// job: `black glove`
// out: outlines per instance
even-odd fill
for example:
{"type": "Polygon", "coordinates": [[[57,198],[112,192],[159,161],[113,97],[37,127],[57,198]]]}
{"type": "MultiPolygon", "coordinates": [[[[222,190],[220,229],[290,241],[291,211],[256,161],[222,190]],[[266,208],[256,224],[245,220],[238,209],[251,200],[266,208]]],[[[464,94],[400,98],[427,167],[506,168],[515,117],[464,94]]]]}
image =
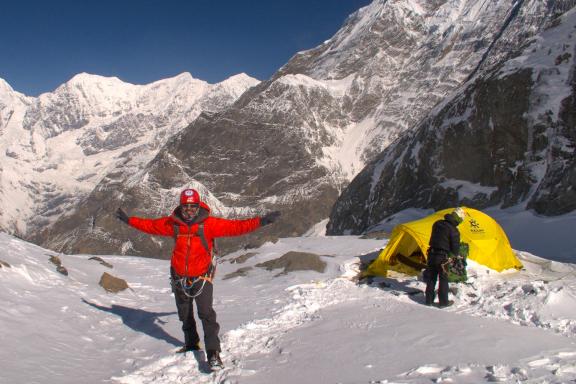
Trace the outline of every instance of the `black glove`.
{"type": "Polygon", "coordinates": [[[275,211],[268,213],[260,218],[260,222],[261,226],[263,226],[271,224],[277,220],[281,215],[281,211],[275,211]]]}
{"type": "Polygon", "coordinates": [[[123,208],[118,208],[115,214],[116,218],[121,221],[127,224],[128,224],[129,217],[128,216],[122,209],[123,208]]]}

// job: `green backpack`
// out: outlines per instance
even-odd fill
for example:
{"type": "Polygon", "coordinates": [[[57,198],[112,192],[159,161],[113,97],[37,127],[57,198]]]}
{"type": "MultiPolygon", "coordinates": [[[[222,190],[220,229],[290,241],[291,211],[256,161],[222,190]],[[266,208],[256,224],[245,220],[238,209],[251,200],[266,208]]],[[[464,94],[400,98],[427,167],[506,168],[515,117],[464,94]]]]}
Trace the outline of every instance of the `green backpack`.
{"type": "Polygon", "coordinates": [[[450,255],[447,266],[448,271],[447,272],[449,282],[467,282],[467,277],[466,268],[467,264],[466,262],[469,252],[469,244],[461,242],[460,245],[460,258],[455,257],[454,255],[450,255]]]}

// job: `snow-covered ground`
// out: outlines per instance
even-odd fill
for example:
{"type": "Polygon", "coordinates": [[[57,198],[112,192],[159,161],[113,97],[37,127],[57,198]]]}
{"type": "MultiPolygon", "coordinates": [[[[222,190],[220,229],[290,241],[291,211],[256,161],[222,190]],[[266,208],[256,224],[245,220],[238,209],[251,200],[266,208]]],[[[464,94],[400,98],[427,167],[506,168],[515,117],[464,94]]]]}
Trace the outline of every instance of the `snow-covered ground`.
{"type": "Polygon", "coordinates": [[[518,272],[497,273],[470,262],[469,283],[453,286],[455,306],[442,310],[422,305],[424,284],[415,278],[403,277],[376,279],[370,284],[358,285],[350,279],[360,260],[374,257],[387,241],[344,237],[309,237],[281,239],[276,243],[228,255],[219,263],[215,291],[215,304],[220,324],[225,370],[209,374],[203,352],[180,355],[173,352],[181,345],[182,336],[168,280],[169,261],[119,256],[102,256],[113,268],[103,265],[88,255],[60,255],[0,233],[0,260],[11,265],[0,268],[0,383],[54,384],[79,383],[263,383],[466,383],[502,382],[511,383],[566,383],[576,381],[576,265],[544,259],[525,252],[517,252],[526,269],[518,272]],[[316,253],[327,263],[326,272],[267,270],[255,264],[278,258],[290,251],[316,253]],[[106,292],[98,283],[103,272],[125,279],[131,288],[116,294],[106,292]],[[57,272],[50,256],[58,256],[68,272],[67,276],[57,272]],[[243,262],[231,261],[250,252],[243,262]],[[241,269],[234,278],[228,275],[241,269]]]}

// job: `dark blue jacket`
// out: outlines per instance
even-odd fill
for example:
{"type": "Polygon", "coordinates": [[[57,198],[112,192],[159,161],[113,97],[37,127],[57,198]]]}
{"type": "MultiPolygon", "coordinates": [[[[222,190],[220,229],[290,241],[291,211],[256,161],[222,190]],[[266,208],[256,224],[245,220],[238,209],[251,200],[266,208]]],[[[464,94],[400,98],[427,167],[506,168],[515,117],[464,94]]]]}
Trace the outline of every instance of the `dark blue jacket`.
{"type": "Polygon", "coordinates": [[[436,221],[433,225],[429,244],[431,253],[442,251],[446,253],[450,253],[453,255],[459,255],[460,251],[460,234],[457,228],[459,222],[450,214],[446,214],[443,220],[436,221]]]}

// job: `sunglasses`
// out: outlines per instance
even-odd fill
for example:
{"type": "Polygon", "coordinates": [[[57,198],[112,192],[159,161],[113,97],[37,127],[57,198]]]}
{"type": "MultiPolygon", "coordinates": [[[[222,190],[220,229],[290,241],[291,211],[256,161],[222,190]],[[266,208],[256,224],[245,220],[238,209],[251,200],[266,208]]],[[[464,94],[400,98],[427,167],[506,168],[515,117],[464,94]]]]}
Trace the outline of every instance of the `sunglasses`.
{"type": "Polygon", "coordinates": [[[182,204],[182,209],[185,210],[195,210],[199,209],[199,205],[197,204],[184,204],[183,206],[182,204]]]}

